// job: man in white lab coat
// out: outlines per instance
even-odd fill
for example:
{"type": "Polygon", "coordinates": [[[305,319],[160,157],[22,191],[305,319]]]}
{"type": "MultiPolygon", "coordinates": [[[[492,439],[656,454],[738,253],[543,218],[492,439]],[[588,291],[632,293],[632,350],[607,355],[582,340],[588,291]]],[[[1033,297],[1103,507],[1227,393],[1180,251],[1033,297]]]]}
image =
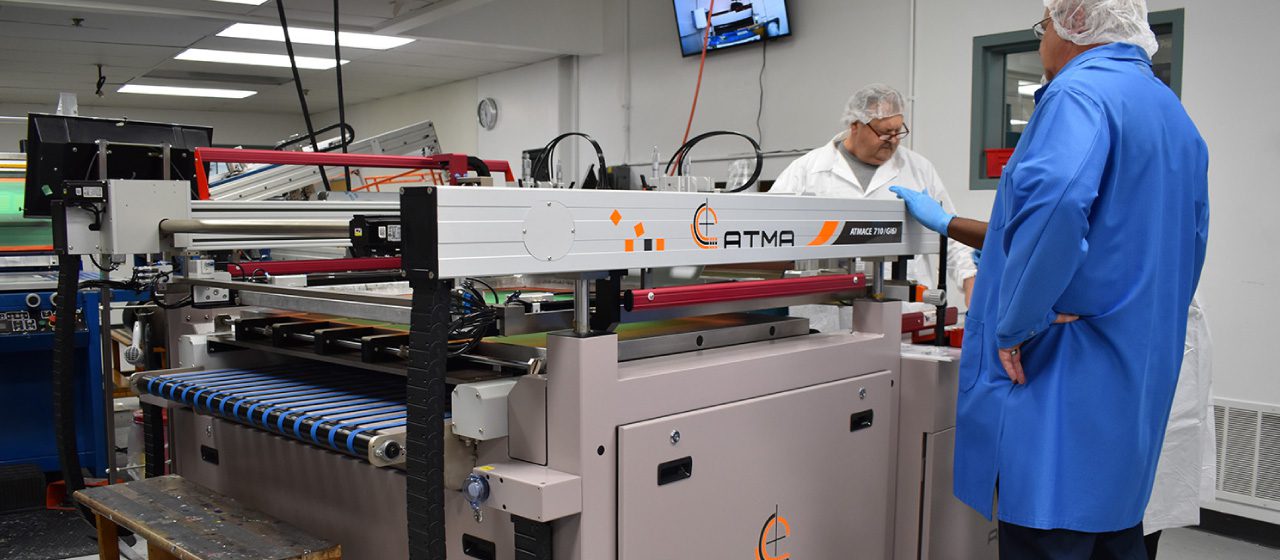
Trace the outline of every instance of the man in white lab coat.
{"type": "Polygon", "coordinates": [[[1189,312],[1184,356],[1157,468],[1152,494],[1144,515],[1143,524],[1149,558],[1155,559],[1160,534],[1165,529],[1198,525],[1200,520],[1200,506],[1211,501],[1215,495],[1216,475],[1216,457],[1214,417],[1211,408],[1211,339],[1208,325],[1198,299],[1193,299],[1189,312]]]}
{"type": "MultiPolygon", "coordinates": [[[[901,94],[887,85],[874,84],[860,90],[849,99],[841,122],[847,128],[830,141],[806,154],[788,166],[773,185],[770,192],[828,197],[893,200],[898,198],[890,189],[907,189],[926,193],[953,215],[956,211],[931,161],[899,144],[909,133],[904,116],[905,102],[901,94]]],[[[949,240],[947,264],[951,286],[960,286],[967,300],[976,272],[970,247],[949,240]]],[[[911,279],[931,287],[938,287],[936,257],[917,256],[909,267],[911,279]]]]}

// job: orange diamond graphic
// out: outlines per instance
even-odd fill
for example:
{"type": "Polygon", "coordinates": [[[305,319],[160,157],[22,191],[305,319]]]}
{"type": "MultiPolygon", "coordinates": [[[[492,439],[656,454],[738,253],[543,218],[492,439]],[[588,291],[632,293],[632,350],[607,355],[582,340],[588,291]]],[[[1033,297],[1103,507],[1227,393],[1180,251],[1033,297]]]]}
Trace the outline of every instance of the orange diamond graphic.
{"type": "Polygon", "coordinates": [[[644,228],[643,223],[637,223],[634,228],[635,234],[637,238],[644,236],[645,229],[644,228]]]}
{"type": "Polygon", "coordinates": [[[610,216],[611,222],[616,226],[618,225],[622,217],[620,213],[615,209],[610,216]]]}

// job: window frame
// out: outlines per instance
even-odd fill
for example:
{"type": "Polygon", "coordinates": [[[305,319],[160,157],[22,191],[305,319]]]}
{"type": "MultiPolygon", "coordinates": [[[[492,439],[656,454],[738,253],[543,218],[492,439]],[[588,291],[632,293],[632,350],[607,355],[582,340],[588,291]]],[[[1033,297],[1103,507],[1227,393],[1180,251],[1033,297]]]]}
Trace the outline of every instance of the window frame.
{"type": "MultiPolygon", "coordinates": [[[[970,190],[996,190],[999,178],[985,178],[983,172],[985,165],[985,146],[1003,145],[1005,109],[1005,61],[1007,55],[1038,50],[1040,42],[1029,29],[975,37],[973,47],[973,71],[971,108],[970,185],[970,190]]],[[[1149,13],[1148,20],[1150,25],[1172,35],[1170,87],[1180,99],[1182,94],[1183,52],[1185,32],[1185,9],[1178,9],[1149,13]]]]}

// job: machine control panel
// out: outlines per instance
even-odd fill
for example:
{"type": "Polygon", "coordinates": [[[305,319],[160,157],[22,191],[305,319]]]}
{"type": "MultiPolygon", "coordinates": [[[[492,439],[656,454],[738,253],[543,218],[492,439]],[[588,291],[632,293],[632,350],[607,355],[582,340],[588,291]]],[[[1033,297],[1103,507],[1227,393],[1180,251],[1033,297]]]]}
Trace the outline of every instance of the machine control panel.
{"type": "Polygon", "coordinates": [[[28,334],[53,331],[53,322],[49,320],[53,314],[52,310],[22,310],[20,311],[6,311],[0,312],[0,335],[17,334],[28,334]]]}

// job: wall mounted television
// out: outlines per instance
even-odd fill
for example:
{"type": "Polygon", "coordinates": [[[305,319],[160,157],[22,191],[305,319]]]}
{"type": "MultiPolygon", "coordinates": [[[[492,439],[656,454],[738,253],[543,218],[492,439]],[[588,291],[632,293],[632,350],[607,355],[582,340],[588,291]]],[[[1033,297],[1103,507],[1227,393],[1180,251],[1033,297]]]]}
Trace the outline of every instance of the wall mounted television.
{"type": "Polygon", "coordinates": [[[708,52],[791,35],[791,28],[786,0],[716,0],[713,8],[711,0],[673,0],[681,49],[684,56],[700,55],[705,38],[708,52]],[[708,9],[713,10],[710,16],[711,32],[707,37],[708,9]]]}

